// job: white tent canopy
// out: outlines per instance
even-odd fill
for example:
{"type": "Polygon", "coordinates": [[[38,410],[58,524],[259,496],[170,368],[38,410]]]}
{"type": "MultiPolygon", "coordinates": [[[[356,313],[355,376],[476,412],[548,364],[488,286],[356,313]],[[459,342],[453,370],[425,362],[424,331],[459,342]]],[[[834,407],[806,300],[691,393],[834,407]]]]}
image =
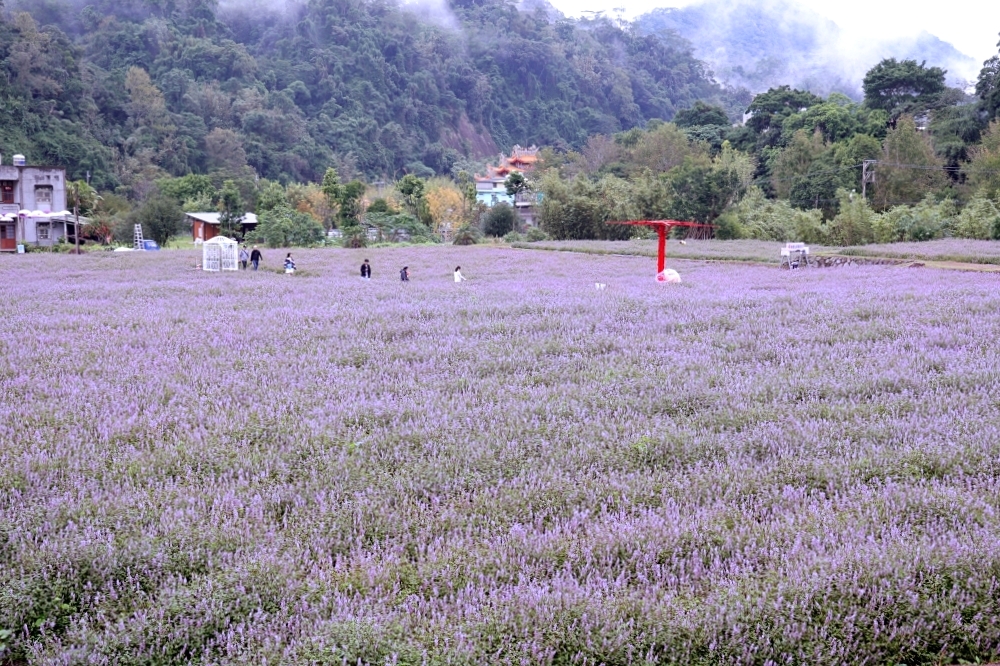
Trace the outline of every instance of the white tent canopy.
{"type": "Polygon", "coordinates": [[[238,267],[238,243],[234,240],[221,236],[215,236],[202,244],[203,256],[202,266],[204,271],[217,272],[221,270],[229,270],[236,271],[238,267]]]}

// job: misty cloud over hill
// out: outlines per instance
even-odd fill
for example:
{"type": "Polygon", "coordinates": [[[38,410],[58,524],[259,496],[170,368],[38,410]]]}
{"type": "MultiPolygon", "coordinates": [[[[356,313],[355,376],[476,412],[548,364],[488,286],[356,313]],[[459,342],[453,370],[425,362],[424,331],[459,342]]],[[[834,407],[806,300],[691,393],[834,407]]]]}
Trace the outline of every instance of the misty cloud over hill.
{"type": "Polygon", "coordinates": [[[861,82],[865,72],[884,58],[913,59],[947,69],[949,85],[963,88],[977,76],[980,64],[951,45],[925,32],[911,39],[874,42],[853,38],[835,24],[816,13],[780,0],[766,3],[742,1],[737,4],[720,0],[708,0],[703,3],[682,8],[657,9],[638,18],[636,24],[643,33],[674,31],[692,43],[695,55],[709,63],[719,81],[759,92],[787,83],[823,95],[838,91],[860,99],[861,82]]]}

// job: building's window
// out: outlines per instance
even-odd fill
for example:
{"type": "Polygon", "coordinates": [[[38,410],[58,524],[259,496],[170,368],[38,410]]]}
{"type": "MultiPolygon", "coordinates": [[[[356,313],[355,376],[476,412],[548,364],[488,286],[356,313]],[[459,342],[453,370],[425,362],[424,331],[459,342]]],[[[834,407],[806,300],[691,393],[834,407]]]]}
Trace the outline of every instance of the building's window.
{"type": "Polygon", "coordinates": [[[50,225],[46,223],[42,223],[37,226],[37,235],[39,240],[49,240],[50,236],[50,225]]]}
{"type": "Polygon", "coordinates": [[[52,202],[53,188],[50,186],[35,187],[35,202],[36,208],[46,205],[51,206],[52,202]]]}
{"type": "Polygon", "coordinates": [[[14,181],[0,181],[0,203],[9,204],[14,204],[14,181]]]}

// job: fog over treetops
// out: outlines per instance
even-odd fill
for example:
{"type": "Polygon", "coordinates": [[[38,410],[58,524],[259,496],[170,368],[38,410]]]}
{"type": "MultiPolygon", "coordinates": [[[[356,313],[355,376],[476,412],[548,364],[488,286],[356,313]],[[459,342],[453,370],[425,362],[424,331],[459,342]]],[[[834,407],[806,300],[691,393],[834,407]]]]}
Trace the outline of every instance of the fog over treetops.
{"type": "Polygon", "coordinates": [[[977,76],[981,64],[941,39],[924,32],[907,39],[864,39],[853,36],[833,22],[806,8],[781,0],[762,2],[707,0],[687,7],[657,9],[638,18],[635,25],[643,32],[674,31],[692,43],[695,56],[708,62],[717,80],[735,86],[743,86],[755,93],[786,84],[822,95],[836,91],[860,100],[862,79],[866,71],[884,58],[911,59],[947,69],[949,85],[965,88],[977,76]]]}

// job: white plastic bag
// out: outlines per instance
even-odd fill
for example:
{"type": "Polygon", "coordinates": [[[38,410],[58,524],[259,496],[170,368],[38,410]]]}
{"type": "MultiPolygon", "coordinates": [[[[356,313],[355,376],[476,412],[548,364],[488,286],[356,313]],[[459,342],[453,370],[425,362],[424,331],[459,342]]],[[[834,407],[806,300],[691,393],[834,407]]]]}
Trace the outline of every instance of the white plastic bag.
{"type": "Polygon", "coordinates": [[[673,284],[677,284],[681,283],[681,278],[677,271],[670,269],[666,269],[658,274],[656,278],[657,282],[673,284]]]}

